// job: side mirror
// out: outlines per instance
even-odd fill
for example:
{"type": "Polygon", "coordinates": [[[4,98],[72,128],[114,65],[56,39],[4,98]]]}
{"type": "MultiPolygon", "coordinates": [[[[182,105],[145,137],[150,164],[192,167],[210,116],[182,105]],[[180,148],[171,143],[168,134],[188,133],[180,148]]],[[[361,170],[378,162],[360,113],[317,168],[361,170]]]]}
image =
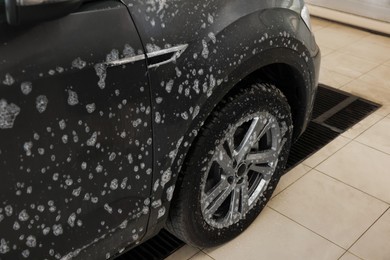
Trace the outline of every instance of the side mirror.
{"type": "Polygon", "coordinates": [[[19,25],[24,24],[57,18],[68,14],[77,9],[81,4],[83,0],[5,0],[6,13],[7,21],[10,25],[19,25]]]}

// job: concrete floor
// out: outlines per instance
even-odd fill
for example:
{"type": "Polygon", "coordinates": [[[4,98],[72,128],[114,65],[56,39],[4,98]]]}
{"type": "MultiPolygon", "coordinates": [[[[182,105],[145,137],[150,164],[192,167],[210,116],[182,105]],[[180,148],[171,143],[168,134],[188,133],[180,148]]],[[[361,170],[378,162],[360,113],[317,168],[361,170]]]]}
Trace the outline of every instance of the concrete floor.
{"type": "Polygon", "coordinates": [[[339,137],[285,175],[282,179],[270,203],[247,231],[233,241],[217,248],[201,249],[185,246],[167,259],[201,259],[205,260],[248,259],[340,259],[344,260],[365,259],[390,259],[390,81],[390,37],[379,36],[360,30],[318,19],[312,19],[313,25],[317,41],[321,48],[323,57],[320,82],[382,104],[382,108],[339,137]]]}

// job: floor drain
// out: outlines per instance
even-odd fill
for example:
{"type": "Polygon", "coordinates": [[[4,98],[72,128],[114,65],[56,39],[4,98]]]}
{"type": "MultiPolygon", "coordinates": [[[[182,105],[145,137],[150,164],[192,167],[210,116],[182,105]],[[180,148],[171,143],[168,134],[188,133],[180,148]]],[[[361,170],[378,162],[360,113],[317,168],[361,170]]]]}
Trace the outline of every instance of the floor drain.
{"type": "MultiPolygon", "coordinates": [[[[323,147],[345,131],[378,109],[380,105],[364,99],[336,89],[320,84],[315,102],[312,121],[310,122],[306,131],[292,147],[289,159],[287,165],[287,169],[290,169],[323,147]]],[[[116,258],[116,260],[127,260],[131,259],[144,260],[157,260],[164,259],[184,245],[184,242],[178,239],[165,230],[162,230],[158,235],[129,251],[123,255],[116,258]]]]}
{"type": "Polygon", "coordinates": [[[159,234],[140,245],[132,249],[126,253],[116,258],[115,260],[155,260],[164,259],[171,254],[183,246],[185,242],[183,242],[165,230],[161,230],[159,234]]]}
{"type": "Polygon", "coordinates": [[[380,105],[348,93],[320,84],[315,102],[313,113],[313,117],[305,132],[296,143],[292,146],[290,156],[286,168],[290,169],[317,151],[354,125],[378,109],[380,105]]]}

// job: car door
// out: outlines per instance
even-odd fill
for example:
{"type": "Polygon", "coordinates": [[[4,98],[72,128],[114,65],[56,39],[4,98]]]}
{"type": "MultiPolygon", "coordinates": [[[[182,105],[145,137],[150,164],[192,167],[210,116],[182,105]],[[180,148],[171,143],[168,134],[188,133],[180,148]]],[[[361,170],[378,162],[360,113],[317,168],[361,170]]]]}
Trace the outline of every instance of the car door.
{"type": "Polygon", "coordinates": [[[46,259],[78,256],[83,259],[99,259],[107,257],[127,246],[140,240],[145,232],[149,214],[149,199],[152,176],[152,142],[150,97],[144,51],[136,30],[126,7],[118,1],[98,1],[85,3],[76,12],[63,18],[15,27],[6,24],[4,11],[0,9],[0,227],[0,258],[17,259],[28,257],[35,259],[46,259]]]}
{"type": "MultiPolygon", "coordinates": [[[[215,39],[217,32],[223,29],[224,23],[214,22],[215,13],[225,11],[226,1],[219,1],[215,2],[206,0],[198,1],[155,1],[121,0],[126,4],[134,20],[147,53],[152,98],[151,100],[153,113],[154,165],[153,186],[151,202],[159,202],[159,207],[152,207],[150,217],[150,229],[158,230],[165,224],[176,183],[177,174],[180,170],[187,151],[203,123],[202,119],[204,111],[211,111],[216,102],[211,95],[214,89],[218,88],[224,78],[223,76],[228,67],[225,62],[223,67],[218,67],[226,57],[224,52],[219,50],[215,39]],[[208,107],[203,106],[208,103],[208,107]]],[[[230,15],[230,9],[225,12],[230,15]]],[[[231,22],[226,19],[222,21],[231,22]]]]}

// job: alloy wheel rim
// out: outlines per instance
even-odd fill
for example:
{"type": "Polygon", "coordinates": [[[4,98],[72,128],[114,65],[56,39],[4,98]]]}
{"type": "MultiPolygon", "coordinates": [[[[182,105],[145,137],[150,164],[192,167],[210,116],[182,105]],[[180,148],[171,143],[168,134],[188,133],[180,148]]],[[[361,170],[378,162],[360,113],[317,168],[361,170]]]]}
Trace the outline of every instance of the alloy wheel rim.
{"type": "Polygon", "coordinates": [[[287,127],[283,123],[281,128],[275,117],[267,112],[261,112],[249,116],[239,121],[236,125],[232,126],[225,136],[218,144],[204,176],[201,189],[201,208],[204,219],[210,225],[217,228],[222,228],[230,226],[235,223],[244,218],[257,202],[268,186],[277,166],[280,152],[286,140],[283,136],[287,132],[287,127]]]}

